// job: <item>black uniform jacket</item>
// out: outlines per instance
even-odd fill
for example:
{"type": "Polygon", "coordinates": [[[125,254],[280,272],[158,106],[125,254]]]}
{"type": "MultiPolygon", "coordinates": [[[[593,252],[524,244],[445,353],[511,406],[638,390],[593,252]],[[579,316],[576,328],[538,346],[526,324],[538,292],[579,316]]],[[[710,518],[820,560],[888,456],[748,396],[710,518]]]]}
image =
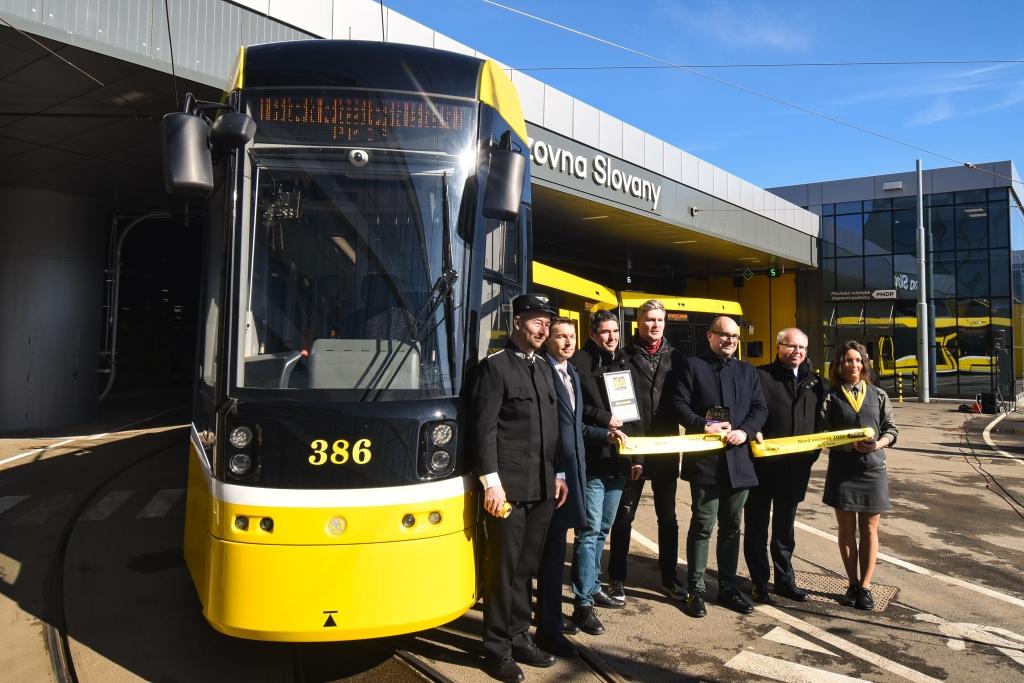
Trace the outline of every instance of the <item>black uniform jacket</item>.
{"type": "MultiPolygon", "coordinates": [[[[606,388],[603,377],[603,373],[627,370],[622,352],[617,350],[613,357],[588,338],[583,348],[579,350],[568,360],[578,371],[583,394],[583,423],[599,427],[607,427],[612,416],[606,388]]],[[[587,476],[591,478],[624,478],[628,476],[630,465],[629,459],[619,455],[618,446],[606,442],[598,443],[589,441],[585,443],[587,476]]]]}
{"type": "Polygon", "coordinates": [[[579,373],[570,363],[566,365],[575,393],[575,410],[569,399],[567,388],[557,369],[549,364],[558,401],[559,437],[557,451],[557,470],[564,473],[569,495],[564,505],[554,511],[550,525],[564,529],[584,527],[586,520],[585,505],[583,493],[587,477],[585,443],[607,443],[608,430],[583,424],[582,420],[584,403],[581,390],[579,373]]]}
{"type": "MultiPolygon", "coordinates": [[[[626,367],[630,368],[641,421],[625,424],[627,434],[639,436],[679,436],[679,426],[668,402],[664,400],[664,394],[671,389],[666,381],[672,373],[674,353],[668,339],[664,337],[653,364],[647,353],[642,349],[638,337],[634,338],[624,351],[626,367]]],[[[639,456],[634,457],[634,462],[644,465],[643,475],[648,478],[665,475],[675,478],[679,475],[679,454],[659,454],[645,457],[639,456]]]]}
{"type": "MultiPolygon", "coordinates": [[[[827,392],[827,385],[811,368],[806,360],[798,369],[795,382],[793,370],[776,360],[757,368],[769,412],[761,431],[765,439],[809,434],[817,431],[818,412],[827,392]]],[[[819,450],[808,452],[753,460],[759,480],[765,480],[769,470],[776,482],[782,477],[787,478],[792,502],[798,502],[804,499],[812,466],[820,454],[819,450]]]]}
{"type": "Polygon", "coordinates": [[[540,354],[535,354],[532,364],[517,354],[515,347],[510,344],[507,348],[487,357],[474,368],[469,377],[467,399],[472,434],[470,445],[476,456],[476,472],[480,475],[497,472],[508,500],[516,502],[538,501],[553,497],[556,452],[558,436],[557,400],[549,365],[540,354]]]}
{"type": "Polygon", "coordinates": [[[708,409],[715,405],[727,409],[732,428],[744,430],[749,440],[738,446],[731,446],[702,455],[686,455],[683,459],[681,477],[697,484],[729,486],[733,488],[750,488],[758,484],[748,443],[762,427],[769,413],[757,371],[751,364],[735,359],[724,359],[709,351],[702,356],[687,358],[676,372],[676,380],[671,388],[670,403],[687,434],[703,433],[708,409]]]}

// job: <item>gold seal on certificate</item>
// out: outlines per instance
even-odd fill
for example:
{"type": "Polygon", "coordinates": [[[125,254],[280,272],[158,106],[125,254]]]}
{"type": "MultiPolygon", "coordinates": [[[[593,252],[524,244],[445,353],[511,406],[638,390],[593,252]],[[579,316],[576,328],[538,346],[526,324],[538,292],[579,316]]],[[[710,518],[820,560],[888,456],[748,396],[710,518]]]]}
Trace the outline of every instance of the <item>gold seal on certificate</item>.
{"type": "Polygon", "coordinates": [[[626,370],[622,371],[604,373],[603,376],[607,392],[610,407],[612,415],[618,418],[624,423],[632,422],[640,420],[637,401],[634,390],[630,372],[626,370]]]}

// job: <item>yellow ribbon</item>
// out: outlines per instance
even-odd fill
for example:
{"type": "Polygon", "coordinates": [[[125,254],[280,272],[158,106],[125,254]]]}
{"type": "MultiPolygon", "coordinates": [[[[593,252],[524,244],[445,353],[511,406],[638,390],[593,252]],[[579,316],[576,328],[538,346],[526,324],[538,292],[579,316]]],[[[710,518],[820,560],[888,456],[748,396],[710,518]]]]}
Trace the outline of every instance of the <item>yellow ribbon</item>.
{"type": "Polygon", "coordinates": [[[723,448],[725,444],[724,435],[714,434],[696,434],[690,435],[651,437],[629,437],[626,446],[620,446],[620,453],[625,456],[638,455],[671,454],[708,451],[723,448]]]}
{"type": "Polygon", "coordinates": [[[755,441],[751,441],[751,450],[754,457],[768,457],[817,450],[856,442],[874,437],[874,430],[869,427],[858,428],[771,439],[764,440],[760,445],[755,441]]]}

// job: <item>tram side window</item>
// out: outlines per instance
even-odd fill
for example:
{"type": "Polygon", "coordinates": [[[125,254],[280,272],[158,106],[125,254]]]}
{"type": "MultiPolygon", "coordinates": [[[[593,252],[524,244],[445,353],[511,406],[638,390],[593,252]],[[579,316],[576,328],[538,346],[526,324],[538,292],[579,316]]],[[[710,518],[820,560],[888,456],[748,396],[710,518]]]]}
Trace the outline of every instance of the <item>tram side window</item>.
{"type": "Polygon", "coordinates": [[[518,221],[508,221],[488,220],[485,241],[485,268],[505,278],[517,279],[518,259],[518,221]]]}

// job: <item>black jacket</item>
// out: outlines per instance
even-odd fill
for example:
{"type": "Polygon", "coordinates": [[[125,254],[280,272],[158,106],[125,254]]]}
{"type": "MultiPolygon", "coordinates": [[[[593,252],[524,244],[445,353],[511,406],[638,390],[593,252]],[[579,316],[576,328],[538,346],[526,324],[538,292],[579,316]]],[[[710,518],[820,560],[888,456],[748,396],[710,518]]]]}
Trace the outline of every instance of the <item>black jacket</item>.
{"type": "MultiPolygon", "coordinates": [[[[575,352],[568,362],[578,369],[583,397],[583,423],[606,429],[612,416],[603,377],[604,372],[613,372],[626,370],[623,353],[619,350],[613,355],[604,351],[589,338],[583,348],[575,352]]],[[[627,477],[630,466],[630,460],[619,455],[618,446],[605,443],[587,442],[585,446],[587,471],[588,478],[627,477]]]]}
{"type": "MultiPolygon", "coordinates": [[[[668,339],[664,337],[658,352],[652,356],[641,346],[638,337],[634,337],[624,351],[626,368],[630,369],[637,400],[641,421],[627,424],[623,427],[628,435],[645,436],[678,436],[679,424],[663,395],[669,389],[665,380],[672,374],[674,353],[668,339]]],[[[645,457],[635,457],[633,461],[644,465],[644,477],[666,476],[677,477],[679,473],[679,455],[660,454],[645,457]]]]}
{"type": "Polygon", "coordinates": [[[683,460],[681,477],[697,484],[729,486],[739,489],[752,487],[758,484],[748,442],[762,429],[768,412],[757,370],[746,362],[734,359],[722,359],[710,351],[701,356],[687,358],[677,372],[671,391],[670,404],[687,434],[703,434],[708,408],[718,405],[727,409],[731,426],[747,433],[748,441],[738,446],[731,446],[702,455],[687,455],[683,460]]]}
{"type": "Polygon", "coordinates": [[[575,400],[575,411],[569,399],[567,388],[557,369],[548,362],[552,375],[552,380],[558,400],[558,416],[559,428],[557,470],[565,474],[565,480],[569,490],[569,497],[564,505],[554,511],[550,524],[560,529],[579,528],[586,525],[584,493],[587,477],[585,445],[607,443],[608,429],[587,425],[582,422],[584,402],[580,388],[580,377],[578,371],[568,362],[567,371],[574,386],[575,400]]]}
{"type": "Polygon", "coordinates": [[[485,358],[471,372],[468,383],[467,402],[472,434],[471,449],[477,455],[476,472],[481,475],[497,472],[508,500],[516,502],[538,501],[553,497],[558,431],[556,396],[549,365],[540,354],[535,354],[533,365],[518,355],[511,343],[505,349],[485,358]]]}
{"type": "MultiPolygon", "coordinates": [[[[761,430],[765,439],[813,433],[817,431],[818,412],[827,393],[827,385],[811,368],[806,360],[798,369],[795,382],[793,370],[783,365],[777,359],[771,363],[760,366],[758,372],[768,409],[768,416],[761,430]]],[[[771,479],[773,486],[781,486],[785,480],[794,503],[804,499],[812,465],[818,458],[820,451],[816,451],[754,460],[757,475],[762,484],[771,479]]]]}

